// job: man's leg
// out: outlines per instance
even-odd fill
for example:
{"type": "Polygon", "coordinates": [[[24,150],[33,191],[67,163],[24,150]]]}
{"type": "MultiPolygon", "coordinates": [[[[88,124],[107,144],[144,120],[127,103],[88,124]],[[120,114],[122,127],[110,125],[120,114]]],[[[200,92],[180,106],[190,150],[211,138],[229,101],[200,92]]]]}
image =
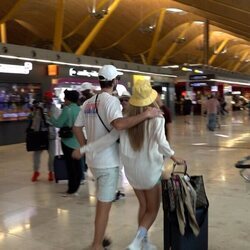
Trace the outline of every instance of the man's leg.
{"type": "Polygon", "coordinates": [[[207,126],[210,131],[213,131],[214,130],[214,126],[213,128],[214,125],[213,122],[214,124],[213,118],[214,120],[213,114],[211,113],[209,114],[208,115],[208,125],[207,126]]]}
{"type": "Polygon", "coordinates": [[[92,250],[96,250],[103,249],[102,244],[103,238],[104,240],[105,231],[107,226],[109,215],[109,213],[111,208],[112,202],[107,202],[97,201],[96,210],[95,224],[95,228],[94,239],[92,245],[92,250]]]}
{"type": "Polygon", "coordinates": [[[115,194],[117,187],[119,171],[119,166],[114,168],[104,169],[100,169],[90,168],[96,181],[97,187],[97,202],[96,206],[95,229],[94,238],[91,250],[102,250],[104,246],[102,246],[106,228],[108,223],[110,209],[115,196],[115,194]]]}

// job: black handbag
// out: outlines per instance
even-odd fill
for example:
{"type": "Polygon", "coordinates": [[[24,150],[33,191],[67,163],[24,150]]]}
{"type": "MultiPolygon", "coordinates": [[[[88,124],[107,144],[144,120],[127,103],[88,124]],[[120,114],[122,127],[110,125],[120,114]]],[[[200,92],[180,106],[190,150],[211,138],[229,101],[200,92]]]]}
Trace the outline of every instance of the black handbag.
{"type": "Polygon", "coordinates": [[[67,111],[69,120],[69,124],[72,126],[64,126],[60,128],[58,133],[59,137],[64,138],[69,138],[73,137],[73,133],[72,129],[73,123],[72,119],[72,115],[70,111],[70,108],[67,109],[67,111]]]}
{"type": "Polygon", "coordinates": [[[48,150],[49,144],[48,133],[47,129],[46,131],[35,131],[31,129],[28,129],[26,133],[26,147],[27,151],[33,151],[48,150]]]}
{"type": "Polygon", "coordinates": [[[58,131],[59,137],[64,138],[69,138],[73,137],[73,134],[72,127],[65,126],[65,127],[60,128],[59,133],[58,131]]]}
{"type": "Polygon", "coordinates": [[[198,176],[189,176],[187,172],[187,166],[185,162],[184,167],[184,171],[181,172],[175,171],[175,168],[176,164],[173,165],[173,170],[169,179],[164,179],[161,181],[162,187],[163,209],[172,212],[175,210],[177,202],[178,202],[178,194],[177,194],[173,184],[174,176],[177,174],[181,174],[185,180],[191,184],[196,193],[196,208],[208,208],[209,204],[205,189],[203,177],[202,175],[198,176]]]}
{"type": "Polygon", "coordinates": [[[204,183],[203,177],[202,175],[200,176],[190,176],[190,182],[192,186],[196,192],[197,197],[196,200],[196,208],[208,207],[209,203],[208,204],[208,199],[206,193],[204,183]]]}

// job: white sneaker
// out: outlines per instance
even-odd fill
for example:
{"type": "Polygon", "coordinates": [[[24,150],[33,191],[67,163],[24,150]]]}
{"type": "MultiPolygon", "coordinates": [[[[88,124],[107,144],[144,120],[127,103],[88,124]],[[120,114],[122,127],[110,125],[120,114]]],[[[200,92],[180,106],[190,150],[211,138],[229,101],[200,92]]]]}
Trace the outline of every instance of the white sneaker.
{"type": "Polygon", "coordinates": [[[62,197],[78,197],[79,195],[79,193],[78,192],[72,193],[71,194],[67,193],[66,192],[63,196],[62,194],[62,197]]]}
{"type": "Polygon", "coordinates": [[[143,240],[142,245],[142,250],[157,250],[157,247],[148,241],[143,240]]]}
{"type": "Polygon", "coordinates": [[[128,250],[142,250],[142,243],[140,242],[133,242],[125,249],[128,250]]]}

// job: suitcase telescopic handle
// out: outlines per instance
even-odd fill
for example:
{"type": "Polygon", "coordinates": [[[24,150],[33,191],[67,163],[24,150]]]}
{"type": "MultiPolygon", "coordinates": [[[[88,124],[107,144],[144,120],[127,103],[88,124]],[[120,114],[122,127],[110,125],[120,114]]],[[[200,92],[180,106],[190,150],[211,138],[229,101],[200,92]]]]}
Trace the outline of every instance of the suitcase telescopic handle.
{"type": "Polygon", "coordinates": [[[183,175],[188,175],[187,172],[187,165],[185,160],[183,164],[179,164],[175,163],[174,162],[173,167],[171,175],[175,174],[176,173],[185,174],[183,175]],[[175,171],[175,169],[177,165],[180,166],[180,165],[184,166],[184,171],[175,171]]]}

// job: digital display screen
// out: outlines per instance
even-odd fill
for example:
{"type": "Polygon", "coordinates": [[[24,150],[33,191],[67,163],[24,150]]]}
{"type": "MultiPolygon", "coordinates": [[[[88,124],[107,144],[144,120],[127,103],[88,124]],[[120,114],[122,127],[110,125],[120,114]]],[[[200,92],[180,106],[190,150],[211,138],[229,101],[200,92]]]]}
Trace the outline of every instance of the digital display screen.
{"type": "Polygon", "coordinates": [[[22,83],[0,83],[0,121],[12,121],[23,120],[27,119],[31,111],[32,103],[35,100],[41,100],[41,88],[40,84],[36,83],[31,83],[33,84],[27,83],[28,84],[22,83]]]}
{"type": "Polygon", "coordinates": [[[217,92],[218,90],[218,86],[211,86],[211,91],[213,92],[217,92]]]}
{"type": "Polygon", "coordinates": [[[190,82],[190,87],[202,87],[207,86],[209,85],[205,82],[190,82]]]}

